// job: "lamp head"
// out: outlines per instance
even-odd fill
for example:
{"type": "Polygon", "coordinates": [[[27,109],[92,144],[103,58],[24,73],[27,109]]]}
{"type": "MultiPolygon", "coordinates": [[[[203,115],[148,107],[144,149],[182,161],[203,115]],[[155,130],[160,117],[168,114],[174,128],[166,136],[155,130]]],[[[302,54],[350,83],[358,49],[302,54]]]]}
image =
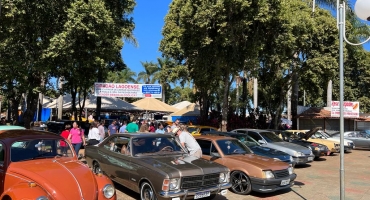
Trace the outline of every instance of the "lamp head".
{"type": "Polygon", "coordinates": [[[357,16],[361,19],[366,21],[370,21],[370,0],[357,0],[355,4],[355,12],[357,16]]]}

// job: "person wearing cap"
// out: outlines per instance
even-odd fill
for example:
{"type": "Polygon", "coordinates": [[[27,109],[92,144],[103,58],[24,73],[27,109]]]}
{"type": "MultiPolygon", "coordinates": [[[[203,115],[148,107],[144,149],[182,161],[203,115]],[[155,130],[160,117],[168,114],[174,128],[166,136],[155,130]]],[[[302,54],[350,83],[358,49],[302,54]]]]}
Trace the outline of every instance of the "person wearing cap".
{"type": "Polygon", "coordinates": [[[190,155],[196,157],[201,158],[202,156],[202,151],[200,146],[193,136],[188,132],[187,133],[186,128],[183,124],[182,126],[176,127],[171,132],[178,136],[179,139],[182,146],[187,148],[189,152],[190,155]]]}

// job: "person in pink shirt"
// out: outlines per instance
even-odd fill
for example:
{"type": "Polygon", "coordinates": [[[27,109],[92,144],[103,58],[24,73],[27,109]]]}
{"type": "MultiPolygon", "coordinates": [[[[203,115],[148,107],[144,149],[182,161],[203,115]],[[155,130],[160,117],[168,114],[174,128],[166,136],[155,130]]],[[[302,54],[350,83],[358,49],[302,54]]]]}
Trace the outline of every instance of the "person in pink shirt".
{"type": "Polygon", "coordinates": [[[84,133],[82,129],[78,127],[78,126],[77,122],[73,122],[73,126],[70,130],[70,136],[69,134],[68,139],[72,144],[77,155],[79,155],[79,151],[83,143],[84,147],[86,145],[84,133]]]}

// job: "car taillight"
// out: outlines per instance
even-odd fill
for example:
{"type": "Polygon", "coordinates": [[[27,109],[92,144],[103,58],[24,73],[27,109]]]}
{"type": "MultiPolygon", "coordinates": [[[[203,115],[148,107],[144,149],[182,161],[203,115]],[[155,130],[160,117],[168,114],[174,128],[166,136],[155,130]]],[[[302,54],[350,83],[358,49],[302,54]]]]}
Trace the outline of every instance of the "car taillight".
{"type": "Polygon", "coordinates": [[[317,143],[312,143],[311,145],[316,147],[319,146],[317,143]]]}

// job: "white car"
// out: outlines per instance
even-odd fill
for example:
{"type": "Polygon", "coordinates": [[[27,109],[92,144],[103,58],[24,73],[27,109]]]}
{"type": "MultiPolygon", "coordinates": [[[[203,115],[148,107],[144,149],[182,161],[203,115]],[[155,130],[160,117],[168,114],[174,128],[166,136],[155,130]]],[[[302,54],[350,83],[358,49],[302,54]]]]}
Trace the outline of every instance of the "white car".
{"type": "MultiPolygon", "coordinates": [[[[321,130],[320,130],[315,133],[314,134],[315,137],[325,139],[336,142],[336,143],[340,143],[340,138],[338,137],[332,137],[328,135],[328,134],[321,130]]],[[[344,151],[347,152],[351,152],[355,147],[354,142],[352,140],[344,139],[344,151]]]]}

